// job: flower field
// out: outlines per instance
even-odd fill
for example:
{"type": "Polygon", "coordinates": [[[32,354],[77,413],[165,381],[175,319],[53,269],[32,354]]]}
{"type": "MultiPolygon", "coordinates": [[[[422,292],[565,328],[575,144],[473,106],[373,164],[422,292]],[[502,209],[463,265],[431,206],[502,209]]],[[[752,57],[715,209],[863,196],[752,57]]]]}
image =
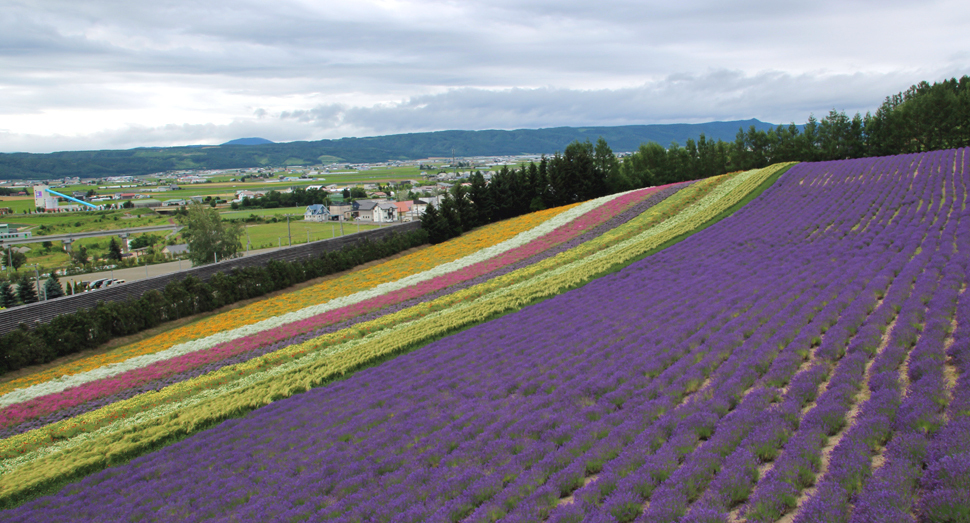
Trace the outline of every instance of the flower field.
{"type": "Polygon", "coordinates": [[[970,294],[965,292],[970,260],[970,149],[892,157],[777,166],[687,184],[634,191],[526,217],[506,231],[490,229],[418,252],[365,275],[350,274],[306,290],[220,315],[90,361],[19,381],[0,390],[0,498],[3,520],[417,521],[685,521],[962,521],[970,516],[970,385],[965,377],[970,348],[970,294]],[[665,249],[658,250],[719,218],[782,173],[764,193],[728,217],[665,249]]]}

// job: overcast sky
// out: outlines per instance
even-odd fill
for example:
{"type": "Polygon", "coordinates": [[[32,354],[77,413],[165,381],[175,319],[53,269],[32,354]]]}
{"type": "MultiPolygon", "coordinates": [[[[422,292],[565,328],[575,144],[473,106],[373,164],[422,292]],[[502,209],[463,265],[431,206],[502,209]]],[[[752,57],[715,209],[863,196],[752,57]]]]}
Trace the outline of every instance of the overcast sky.
{"type": "Polygon", "coordinates": [[[135,2],[128,0],[0,0],[0,152],[104,149],[212,143],[257,136],[278,142],[453,129],[501,129],[716,121],[754,118],[773,123],[803,123],[810,114],[823,115],[833,108],[851,113],[876,109],[885,97],[922,80],[933,81],[970,74],[970,1],[917,2],[896,0],[720,1],[458,0],[454,1],[174,0],[135,2]]]}

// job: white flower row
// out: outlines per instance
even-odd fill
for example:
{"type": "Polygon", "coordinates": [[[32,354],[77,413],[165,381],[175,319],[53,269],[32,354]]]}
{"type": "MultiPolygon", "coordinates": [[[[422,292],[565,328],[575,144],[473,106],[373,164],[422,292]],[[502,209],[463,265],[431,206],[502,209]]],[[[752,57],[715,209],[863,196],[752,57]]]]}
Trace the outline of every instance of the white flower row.
{"type": "Polygon", "coordinates": [[[609,202],[628,193],[618,193],[585,202],[505,241],[478,251],[465,257],[440,265],[428,270],[323,303],[195,340],[188,341],[159,352],[133,357],[126,360],[69,376],[64,376],[42,383],[14,390],[0,397],[0,408],[58,392],[140,368],[162,361],[213,347],[217,345],[288,324],[304,320],[329,311],[352,305],[444,275],[492,258],[533,241],[609,202]]]}

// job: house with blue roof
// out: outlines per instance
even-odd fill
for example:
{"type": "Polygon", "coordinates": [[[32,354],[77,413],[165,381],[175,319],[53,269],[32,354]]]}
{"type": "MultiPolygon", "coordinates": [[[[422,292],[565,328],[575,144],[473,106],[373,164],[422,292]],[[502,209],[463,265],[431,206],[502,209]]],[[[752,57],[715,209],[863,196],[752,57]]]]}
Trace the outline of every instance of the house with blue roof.
{"type": "Polygon", "coordinates": [[[324,204],[315,204],[307,207],[305,211],[304,218],[305,221],[312,221],[319,222],[328,221],[332,218],[329,209],[324,204]]]}

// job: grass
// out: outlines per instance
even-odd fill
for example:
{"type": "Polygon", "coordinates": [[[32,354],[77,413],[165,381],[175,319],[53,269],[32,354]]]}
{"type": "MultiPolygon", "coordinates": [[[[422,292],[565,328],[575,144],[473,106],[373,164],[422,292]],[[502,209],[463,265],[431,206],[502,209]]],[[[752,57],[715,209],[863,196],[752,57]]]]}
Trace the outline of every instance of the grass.
{"type": "Polygon", "coordinates": [[[288,214],[297,215],[301,220],[307,207],[303,206],[296,207],[264,209],[255,208],[253,209],[245,209],[224,211],[220,213],[223,219],[231,219],[246,218],[251,215],[262,216],[278,216],[288,214]]]}
{"type": "MultiPolygon", "coordinates": [[[[247,232],[252,249],[267,248],[280,246],[280,240],[283,246],[287,246],[289,238],[286,221],[277,223],[247,226],[241,242],[245,246],[247,242],[247,232]]],[[[314,241],[326,239],[341,235],[340,223],[334,222],[309,222],[301,221],[291,221],[290,228],[294,245],[306,243],[309,235],[309,241],[314,241]]],[[[358,232],[357,223],[345,222],[343,226],[344,235],[358,232]]],[[[378,226],[361,224],[359,227],[361,232],[378,228],[378,226]]]]}
{"type": "MultiPolygon", "coordinates": [[[[19,197],[7,196],[5,197],[0,197],[0,208],[5,207],[11,208],[14,213],[23,213],[29,210],[34,210],[35,206],[33,197],[19,197]]],[[[3,219],[7,219],[7,216],[4,216],[3,219]]]]}

